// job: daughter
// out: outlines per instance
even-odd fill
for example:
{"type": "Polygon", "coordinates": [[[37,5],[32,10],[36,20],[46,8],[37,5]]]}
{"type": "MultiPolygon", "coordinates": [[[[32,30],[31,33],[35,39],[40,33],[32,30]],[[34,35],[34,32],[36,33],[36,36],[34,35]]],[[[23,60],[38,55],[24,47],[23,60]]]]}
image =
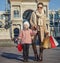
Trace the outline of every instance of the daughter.
{"type": "Polygon", "coordinates": [[[28,22],[26,20],[23,25],[23,31],[22,29],[19,35],[19,39],[20,39],[23,46],[23,56],[24,62],[27,62],[28,60],[29,50],[29,46],[32,42],[32,36],[31,38],[32,31],[33,30],[29,29],[29,25],[30,26],[28,22]]]}

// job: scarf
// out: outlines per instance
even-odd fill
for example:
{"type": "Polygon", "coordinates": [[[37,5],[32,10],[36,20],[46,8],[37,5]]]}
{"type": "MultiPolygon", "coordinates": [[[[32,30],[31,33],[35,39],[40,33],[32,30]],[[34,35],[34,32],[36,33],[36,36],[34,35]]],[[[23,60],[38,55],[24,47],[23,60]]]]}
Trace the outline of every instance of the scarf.
{"type": "Polygon", "coordinates": [[[44,12],[42,10],[42,13],[40,13],[37,11],[35,12],[37,17],[36,16],[37,23],[39,26],[43,26],[43,18],[44,12]]]}

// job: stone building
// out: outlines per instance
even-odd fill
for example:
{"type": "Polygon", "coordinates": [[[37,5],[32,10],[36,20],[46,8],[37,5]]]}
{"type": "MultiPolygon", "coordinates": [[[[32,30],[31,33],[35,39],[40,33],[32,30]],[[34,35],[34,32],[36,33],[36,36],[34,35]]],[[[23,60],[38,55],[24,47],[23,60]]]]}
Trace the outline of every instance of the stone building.
{"type": "Polygon", "coordinates": [[[10,11],[10,18],[9,16],[10,20],[7,20],[11,22],[10,24],[11,24],[10,28],[6,29],[5,30],[6,20],[6,16],[3,15],[7,13],[4,11],[5,12],[0,12],[0,39],[11,39],[18,36],[19,35],[19,31],[22,29],[23,23],[25,20],[29,21],[30,19],[31,13],[36,10],[37,4],[39,2],[43,2],[44,6],[44,13],[46,14],[47,18],[47,27],[50,31],[49,24],[49,19],[48,21],[49,15],[49,11],[48,13],[49,7],[49,1],[51,0],[7,0],[9,5],[10,11]],[[2,15],[3,17],[4,18],[1,17],[2,15]]]}
{"type": "Polygon", "coordinates": [[[50,34],[54,36],[55,37],[60,37],[60,10],[51,10],[49,11],[50,21],[50,34]]]}
{"type": "Polygon", "coordinates": [[[10,37],[10,29],[7,29],[6,31],[5,26],[5,15],[4,17],[5,11],[0,11],[0,40],[8,39],[12,39],[10,37]]]}
{"type": "MultiPolygon", "coordinates": [[[[51,0],[8,0],[9,6],[10,4],[11,17],[11,23],[12,21],[11,30],[11,38],[14,38],[14,36],[18,36],[19,32],[19,30],[21,30],[23,25],[23,21],[27,20],[28,21],[29,21],[32,11],[36,10],[37,4],[39,2],[43,2],[44,6],[44,11],[46,14],[47,18],[49,18],[48,14],[50,13],[48,13],[49,7],[49,1],[51,0]]],[[[49,25],[49,21],[47,19],[47,26],[50,31],[49,25]]]]}

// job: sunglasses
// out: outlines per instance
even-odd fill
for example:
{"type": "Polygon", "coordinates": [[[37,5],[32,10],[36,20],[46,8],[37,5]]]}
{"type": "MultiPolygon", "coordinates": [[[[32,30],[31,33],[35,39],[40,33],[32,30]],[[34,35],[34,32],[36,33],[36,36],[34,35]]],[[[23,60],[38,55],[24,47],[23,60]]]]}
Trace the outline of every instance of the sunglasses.
{"type": "Polygon", "coordinates": [[[44,7],[37,7],[42,9],[44,7]]]}

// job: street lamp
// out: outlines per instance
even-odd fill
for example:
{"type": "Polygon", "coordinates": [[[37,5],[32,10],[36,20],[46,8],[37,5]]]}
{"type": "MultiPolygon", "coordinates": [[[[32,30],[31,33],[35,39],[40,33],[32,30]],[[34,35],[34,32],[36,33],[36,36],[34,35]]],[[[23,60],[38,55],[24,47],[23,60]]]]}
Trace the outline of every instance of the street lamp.
{"type": "Polygon", "coordinates": [[[7,6],[8,6],[7,0],[6,0],[6,4],[5,7],[6,5],[5,12],[3,15],[5,16],[5,27],[4,25],[5,29],[8,29],[10,26],[9,19],[10,21],[9,17],[10,19],[10,11],[9,11],[7,6]]]}
{"type": "Polygon", "coordinates": [[[3,15],[5,16],[5,29],[8,29],[10,27],[9,20],[10,12],[9,14],[7,10],[3,15]]]}

